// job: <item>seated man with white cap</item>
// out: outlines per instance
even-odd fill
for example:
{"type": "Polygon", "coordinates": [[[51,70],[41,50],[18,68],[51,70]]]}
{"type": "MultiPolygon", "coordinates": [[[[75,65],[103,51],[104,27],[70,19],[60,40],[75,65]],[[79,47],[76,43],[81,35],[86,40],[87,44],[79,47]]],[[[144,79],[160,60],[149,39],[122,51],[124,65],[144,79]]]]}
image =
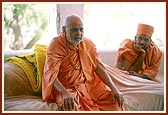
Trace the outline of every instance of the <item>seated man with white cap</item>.
{"type": "Polygon", "coordinates": [[[154,27],[146,24],[143,24],[139,23],[138,26],[136,35],[134,40],[128,39],[123,40],[120,45],[119,49],[118,50],[116,67],[120,69],[126,71],[131,75],[134,75],[143,78],[155,81],[157,81],[156,76],[158,72],[159,67],[161,62],[162,53],[155,43],[153,42],[151,38],[154,30],[154,27]]]}

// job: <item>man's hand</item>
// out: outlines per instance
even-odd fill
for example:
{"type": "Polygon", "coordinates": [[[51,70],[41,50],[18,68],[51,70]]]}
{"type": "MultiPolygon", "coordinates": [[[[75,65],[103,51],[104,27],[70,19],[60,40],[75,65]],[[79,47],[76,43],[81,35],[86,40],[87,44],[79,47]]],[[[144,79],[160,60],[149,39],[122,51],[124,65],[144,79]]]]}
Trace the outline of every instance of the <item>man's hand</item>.
{"type": "Polygon", "coordinates": [[[136,72],[134,71],[133,71],[129,71],[129,75],[138,76],[140,75],[136,72]]]}
{"type": "Polygon", "coordinates": [[[146,53],[146,51],[141,47],[143,46],[137,45],[139,44],[134,44],[134,50],[141,53],[146,53]]]}
{"type": "Polygon", "coordinates": [[[115,103],[116,99],[120,108],[121,106],[122,108],[123,103],[124,99],[123,101],[123,96],[121,92],[117,91],[118,92],[111,91],[111,92],[113,103],[115,103]]]}
{"type": "Polygon", "coordinates": [[[64,102],[63,109],[66,111],[70,111],[74,110],[74,105],[76,101],[73,95],[68,92],[69,91],[63,90],[65,91],[61,91],[61,94],[64,102]],[[75,101],[75,102],[74,102],[74,101],[75,101]]]}
{"type": "Polygon", "coordinates": [[[138,76],[136,77],[141,77],[141,78],[150,80],[152,79],[145,75],[140,75],[134,71],[129,71],[129,75],[138,76]]]}
{"type": "Polygon", "coordinates": [[[142,75],[141,75],[134,71],[129,71],[129,75],[138,76],[136,77],[141,77],[142,79],[142,75]]]}

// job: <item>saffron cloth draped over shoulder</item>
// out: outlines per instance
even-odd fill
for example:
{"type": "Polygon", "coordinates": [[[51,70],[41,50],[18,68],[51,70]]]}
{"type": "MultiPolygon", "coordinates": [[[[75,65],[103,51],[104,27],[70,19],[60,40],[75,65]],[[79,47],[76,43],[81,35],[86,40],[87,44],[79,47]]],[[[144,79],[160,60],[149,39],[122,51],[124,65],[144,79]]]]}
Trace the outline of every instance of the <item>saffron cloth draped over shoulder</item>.
{"type": "Polygon", "coordinates": [[[60,33],[57,37],[53,38],[53,39],[50,44],[47,51],[47,55],[44,68],[44,71],[42,83],[42,98],[46,101],[55,101],[59,106],[63,106],[63,101],[60,93],[55,89],[53,85],[56,78],[57,77],[62,84],[70,93],[74,95],[75,99],[77,100],[76,109],[77,110],[117,110],[118,106],[117,101],[116,103],[112,103],[111,99],[111,95],[110,91],[105,85],[98,77],[95,73],[95,68],[96,70],[97,63],[99,63],[104,67],[99,57],[96,49],[94,44],[88,39],[87,38],[83,38],[82,42],[76,47],[67,42],[64,34],[60,33]]]}
{"type": "MultiPolygon", "coordinates": [[[[139,72],[139,74],[144,74],[151,78],[151,79],[155,80],[159,69],[162,56],[162,52],[160,50],[154,42],[151,42],[151,44],[147,50],[146,52],[146,56],[141,69],[139,72]]],[[[138,58],[138,54],[134,49],[134,41],[130,39],[125,39],[120,45],[117,56],[117,61],[120,62],[121,62],[122,59],[121,56],[125,56],[123,57],[127,59],[127,60],[133,64],[136,60],[138,58]]]]}

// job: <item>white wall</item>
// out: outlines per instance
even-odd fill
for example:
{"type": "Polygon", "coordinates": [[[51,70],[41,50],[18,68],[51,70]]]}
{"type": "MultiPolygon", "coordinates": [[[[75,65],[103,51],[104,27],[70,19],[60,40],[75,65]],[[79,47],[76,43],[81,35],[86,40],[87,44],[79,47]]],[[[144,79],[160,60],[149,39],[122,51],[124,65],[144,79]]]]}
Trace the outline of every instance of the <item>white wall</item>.
{"type": "Polygon", "coordinates": [[[72,14],[76,14],[80,16],[82,18],[83,18],[84,10],[84,4],[58,4],[57,7],[59,9],[60,13],[60,30],[61,30],[64,20],[66,16],[72,14]]]}

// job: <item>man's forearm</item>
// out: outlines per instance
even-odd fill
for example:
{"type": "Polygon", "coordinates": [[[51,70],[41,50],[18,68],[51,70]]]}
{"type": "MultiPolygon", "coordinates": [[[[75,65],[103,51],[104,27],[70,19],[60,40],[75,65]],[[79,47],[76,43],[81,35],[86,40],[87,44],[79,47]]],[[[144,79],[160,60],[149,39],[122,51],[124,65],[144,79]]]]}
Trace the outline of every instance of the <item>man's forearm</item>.
{"type": "Polygon", "coordinates": [[[60,95],[63,91],[67,91],[66,90],[63,85],[62,85],[57,77],[56,78],[54,82],[54,87],[58,92],[59,90],[60,95]]]}
{"type": "Polygon", "coordinates": [[[141,68],[145,57],[145,53],[141,53],[136,62],[131,66],[130,71],[134,71],[138,73],[138,72],[141,68]]]}
{"type": "Polygon", "coordinates": [[[100,65],[98,64],[96,69],[96,73],[99,77],[111,90],[116,91],[117,89],[113,82],[112,81],[110,77],[106,71],[104,71],[104,68],[100,65]]]}

